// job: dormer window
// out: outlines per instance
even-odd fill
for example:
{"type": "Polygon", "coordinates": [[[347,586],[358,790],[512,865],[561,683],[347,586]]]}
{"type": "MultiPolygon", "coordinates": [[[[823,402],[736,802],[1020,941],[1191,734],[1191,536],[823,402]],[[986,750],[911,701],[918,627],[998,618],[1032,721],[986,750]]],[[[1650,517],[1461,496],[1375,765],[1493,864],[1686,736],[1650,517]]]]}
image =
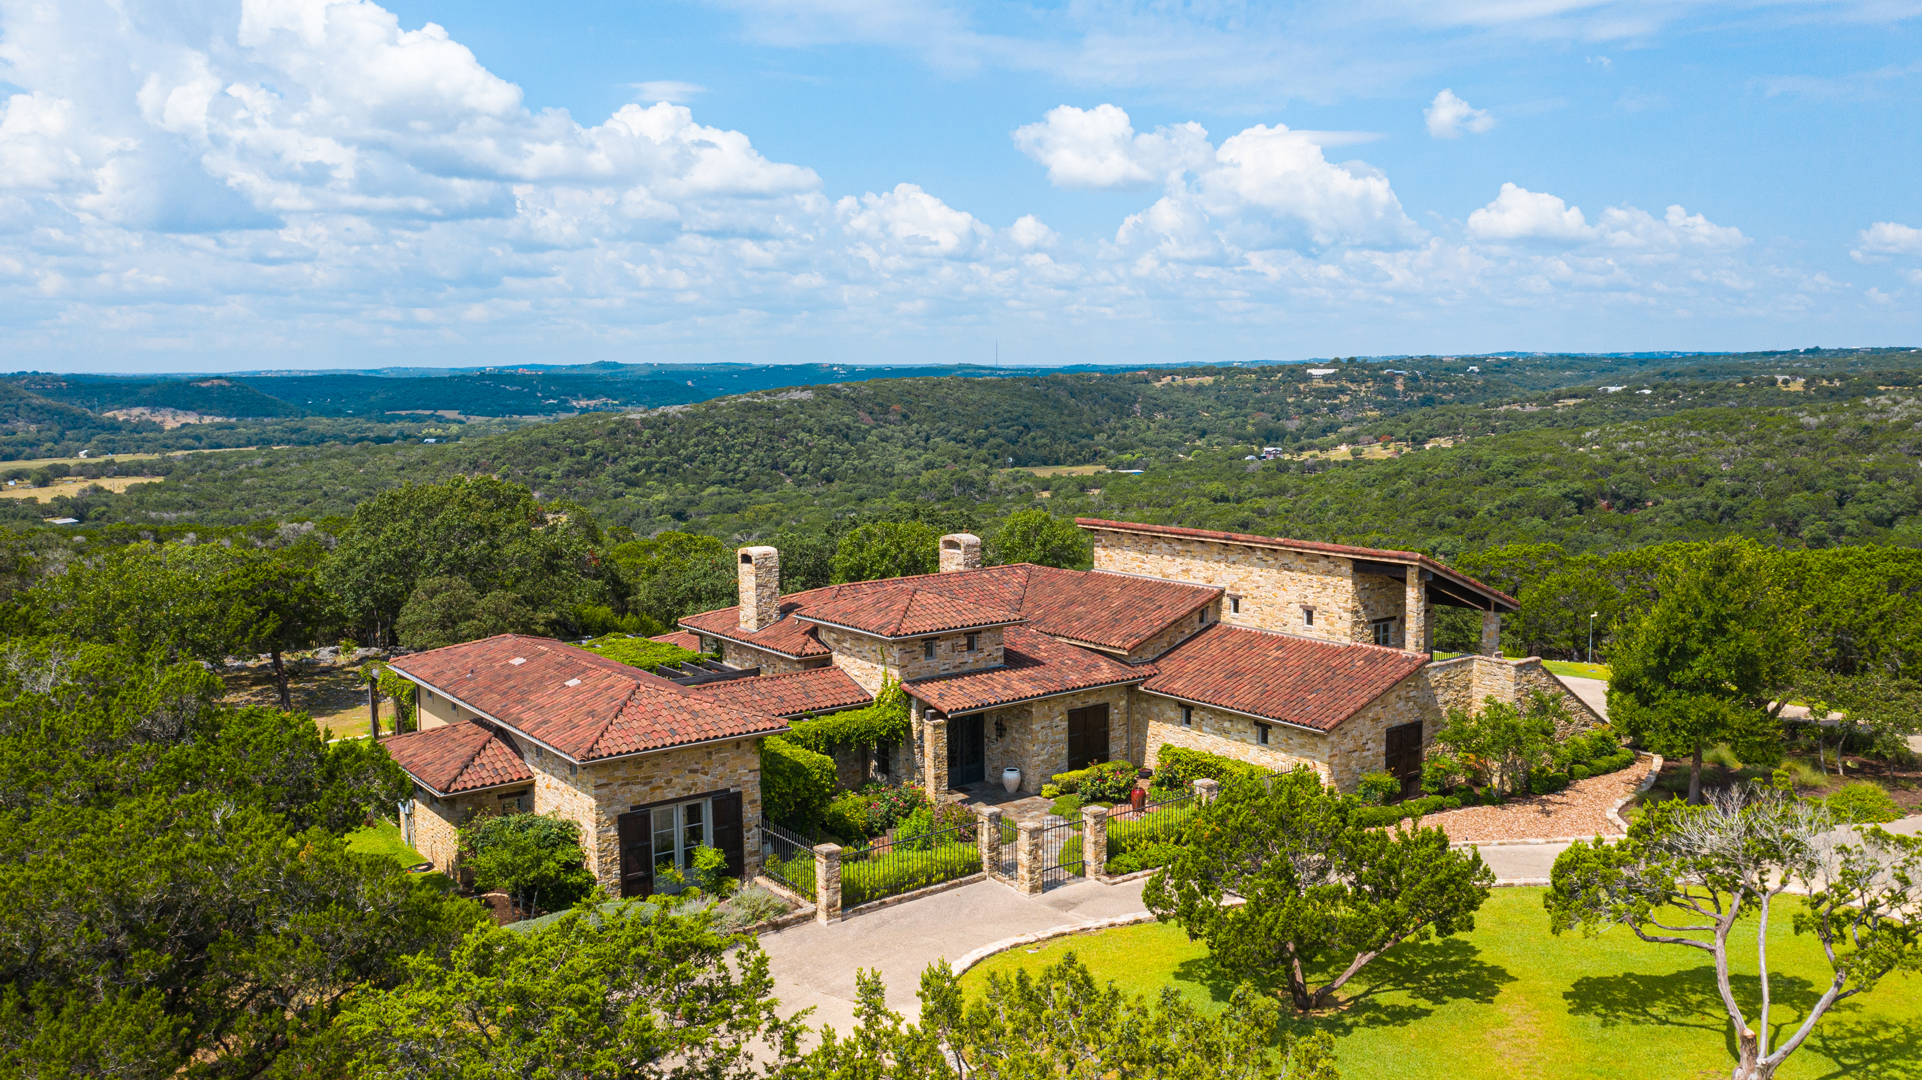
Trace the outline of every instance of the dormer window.
{"type": "Polygon", "coordinates": [[[935,639],[924,639],[923,646],[923,658],[927,660],[932,660],[936,658],[936,651],[937,645],[935,639]]]}
{"type": "Polygon", "coordinates": [[[972,653],[978,651],[978,645],[979,633],[970,633],[965,636],[965,651],[972,653]]]}

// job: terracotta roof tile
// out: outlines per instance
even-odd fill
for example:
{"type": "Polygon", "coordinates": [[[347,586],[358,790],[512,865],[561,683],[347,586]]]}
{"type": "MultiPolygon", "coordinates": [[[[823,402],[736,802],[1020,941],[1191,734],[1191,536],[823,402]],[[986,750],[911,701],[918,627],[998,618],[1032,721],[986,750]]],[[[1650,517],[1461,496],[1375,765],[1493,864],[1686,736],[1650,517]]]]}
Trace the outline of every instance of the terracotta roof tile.
{"type": "Polygon", "coordinates": [[[996,606],[987,606],[975,601],[947,596],[934,589],[900,583],[919,579],[900,579],[871,590],[841,589],[823,600],[810,602],[795,614],[800,619],[848,627],[878,636],[891,638],[1008,624],[1023,621],[1020,613],[996,606]]]}
{"type": "Polygon", "coordinates": [[[579,762],[695,742],[780,732],[786,723],[769,715],[727,707],[652,674],[553,639],[514,635],[499,636],[407,656],[389,663],[395,671],[579,762]]]}
{"type": "Polygon", "coordinates": [[[931,677],[904,683],[905,691],[950,715],[1064,692],[1139,681],[1155,673],[1154,665],[1131,666],[1056,639],[1028,627],[1010,626],[1004,632],[1003,667],[931,677]]]}
{"type": "Polygon", "coordinates": [[[1156,661],[1157,673],[1141,686],[1145,690],[1324,731],[1331,730],[1428,662],[1426,655],[1371,645],[1338,643],[1218,624],[1187,640],[1156,661]]]}
{"type": "Polygon", "coordinates": [[[533,780],[533,776],[511,736],[481,722],[469,720],[393,736],[381,741],[392,759],[424,785],[442,796],[533,780]]]}
{"type": "Polygon", "coordinates": [[[1076,518],[1076,524],[1081,527],[1206,540],[1229,543],[1307,551],[1368,560],[1416,564],[1487,594],[1513,611],[1519,609],[1519,602],[1514,598],[1419,552],[1364,547],[1172,526],[1083,518],[1076,518]]]}
{"type": "Polygon", "coordinates": [[[688,688],[693,693],[735,708],[789,718],[813,713],[843,709],[869,704],[873,697],[843,671],[835,667],[822,667],[798,672],[726,680],[696,685],[688,688]]]}
{"type": "Polygon", "coordinates": [[[683,627],[796,657],[831,655],[812,633],[812,625],[791,616],[827,610],[847,618],[866,610],[886,610],[907,593],[918,592],[945,597],[980,609],[964,617],[979,618],[986,612],[1013,613],[1045,633],[1125,652],[1152,638],[1222,594],[1218,587],[1113,574],[1021,564],[840,585],[784,596],[781,607],[783,618],[753,635],[738,628],[738,608],[731,607],[681,619],[683,627]]]}

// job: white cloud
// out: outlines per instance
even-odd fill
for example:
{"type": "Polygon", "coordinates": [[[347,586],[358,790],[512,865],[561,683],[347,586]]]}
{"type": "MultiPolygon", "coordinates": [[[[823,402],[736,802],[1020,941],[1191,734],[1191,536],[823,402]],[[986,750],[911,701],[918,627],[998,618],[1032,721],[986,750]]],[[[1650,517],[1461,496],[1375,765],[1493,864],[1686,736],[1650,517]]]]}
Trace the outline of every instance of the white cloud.
{"type": "Polygon", "coordinates": [[[1039,248],[1052,247],[1059,243],[1059,235],[1032,214],[1019,218],[1009,230],[1009,237],[1014,244],[1023,250],[1033,250],[1039,248]]]}
{"type": "Polygon", "coordinates": [[[1875,256],[1922,256],[1922,229],[1893,222],[1876,222],[1859,234],[1858,246],[1852,253],[1858,260],[1875,256]]]}
{"type": "Polygon", "coordinates": [[[1464,132],[1479,133],[1489,131],[1495,124],[1495,119],[1485,110],[1477,109],[1453,93],[1452,89],[1445,88],[1438,93],[1424,112],[1428,133],[1435,138],[1451,139],[1459,137],[1464,132]]]}
{"type": "Polygon", "coordinates": [[[666,102],[684,104],[706,91],[706,87],[689,82],[670,80],[655,80],[633,84],[638,100],[650,102],[666,102]]]}
{"type": "Polygon", "coordinates": [[[1570,207],[1560,198],[1551,194],[1533,192],[1512,183],[1504,183],[1496,199],[1471,213],[1466,222],[1471,235],[1486,240],[1546,239],[1579,241],[1592,238],[1595,234],[1578,207],[1570,207]]]}
{"type": "Polygon", "coordinates": [[[840,199],[835,207],[847,232],[892,255],[949,258],[968,255],[993,234],[991,229],[968,213],[952,208],[914,184],[901,183],[893,190],[879,195],[868,193],[858,199],[851,196],[840,199]]]}
{"type": "Polygon", "coordinates": [[[1087,111],[1066,104],[1049,111],[1042,122],[1021,126],[1012,134],[1016,145],[1027,156],[1047,167],[1050,182],[1060,187],[1108,189],[1130,188],[1165,182],[1170,175],[1205,166],[1214,154],[1205,129],[1192,122],[1159,129],[1155,133],[1136,134],[1127,113],[1113,104],[1103,104],[1087,111]]]}

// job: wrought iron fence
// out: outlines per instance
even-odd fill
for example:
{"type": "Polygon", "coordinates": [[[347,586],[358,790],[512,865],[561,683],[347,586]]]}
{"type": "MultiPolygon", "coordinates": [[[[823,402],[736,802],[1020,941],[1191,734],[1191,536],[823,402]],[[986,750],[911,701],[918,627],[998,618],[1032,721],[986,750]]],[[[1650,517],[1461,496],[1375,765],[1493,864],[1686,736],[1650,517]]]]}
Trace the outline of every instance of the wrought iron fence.
{"type": "Polygon", "coordinates": [[[1019,832],[1016,823],[1004,817],[1000,819],[998,844],[996,844],[996,865],[990,868],[996,875],[1011,881],[1016,880],[1018,873],[1018,850],[1017,843],[1019,832]]]}
{"type": "Polygon", "coordinates": [[[1043,888],[1064,884],[1072,878],[1085,876],[1085,857],[1083,851],[1082,829],[1079,822],[1065,822],[1058,824],[1048,825],[1039,830],[1041,875],[1043,888]]]}
{"type": "Polygon", "coordinates": [[[843,910],[981,872],[983,868],[978,834],[979,820],[915,836],[897,836],[875,840],[866,846],[844,849],[840,867],[843,910]]]}
{"type": "Polygon", "coordinates": [[[764,872],[769,877],[810,900],[815,899],[816,875],[813,842],[794,832],[767,820],[762,821],[762,843],[764,872]]]}

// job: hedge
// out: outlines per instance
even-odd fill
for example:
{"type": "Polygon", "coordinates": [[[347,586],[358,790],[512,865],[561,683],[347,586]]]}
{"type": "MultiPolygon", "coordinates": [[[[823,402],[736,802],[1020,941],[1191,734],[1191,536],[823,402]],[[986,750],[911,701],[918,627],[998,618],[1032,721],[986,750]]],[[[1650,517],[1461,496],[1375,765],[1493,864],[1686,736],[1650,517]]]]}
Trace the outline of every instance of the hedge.
{"type": "Polygon", "coordinates": [[[819,820],[834,793],[836,782],[836,767],[833,758],[796,745],[783,738],[771,736],[762,740],[760,756],[763,814],[776,821],[804,827],[819,820]]]}
{"type": "Polygon", "coordinates": [[[926,851],[893,852],[856,861],[842,861],[842,901],[844,909],[981,872],[980,846],[975,843],[947,843],[926,851]]]}
{"type": "Polygon", "coordinates": [[[1192,790],[1192,781],[1201,778],[1212,779],[1225,784],[1234,779],[1261,779],[1270,771],[1250,763],[1209,753],[1163,744],[1158,750],[1153,780],[1154,788],[1192,790]]]}

